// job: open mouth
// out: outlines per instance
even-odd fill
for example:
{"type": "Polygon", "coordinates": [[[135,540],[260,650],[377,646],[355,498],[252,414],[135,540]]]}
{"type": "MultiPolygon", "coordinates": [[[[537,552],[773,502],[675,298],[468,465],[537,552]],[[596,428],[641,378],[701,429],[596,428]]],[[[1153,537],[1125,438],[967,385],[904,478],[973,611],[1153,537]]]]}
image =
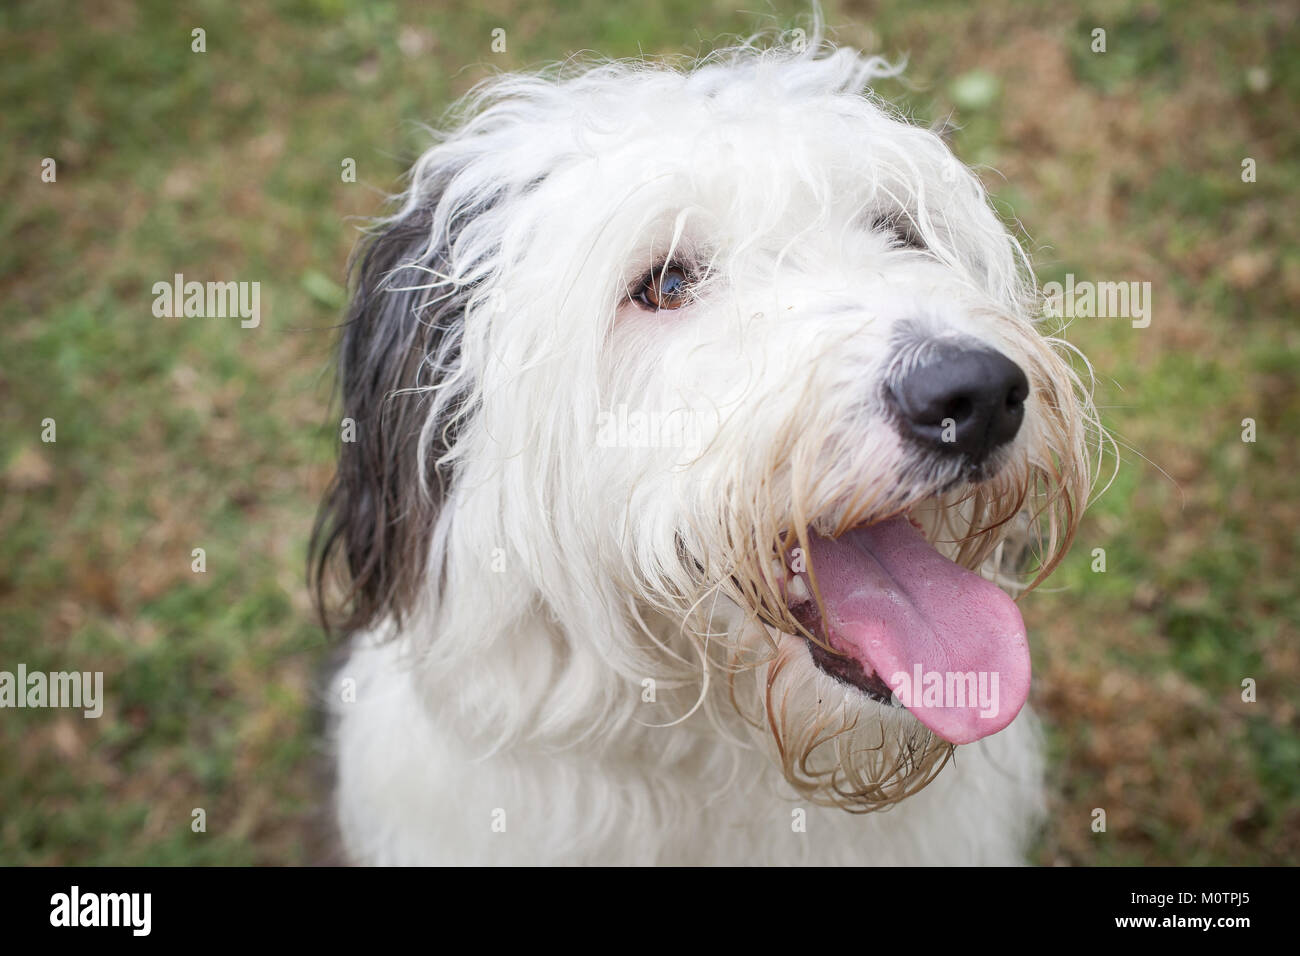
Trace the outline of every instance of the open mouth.
{"type": "Polygon", "coordinates": [[[814,663],[823,671],[878,701],[902,703],[923,725],[952,744],[968,743],[1001,730],[1012,721],[1026,700],[1030,681],[1030,659],[1024,623],[1015,603],[1002,589],[941,555],[905,515],[850,530],[834,539],[809,531],[808,555],[795,555],[796,544],[786,551],[785,601],[795,619],[817,639],[808,642],[814,663]]]}

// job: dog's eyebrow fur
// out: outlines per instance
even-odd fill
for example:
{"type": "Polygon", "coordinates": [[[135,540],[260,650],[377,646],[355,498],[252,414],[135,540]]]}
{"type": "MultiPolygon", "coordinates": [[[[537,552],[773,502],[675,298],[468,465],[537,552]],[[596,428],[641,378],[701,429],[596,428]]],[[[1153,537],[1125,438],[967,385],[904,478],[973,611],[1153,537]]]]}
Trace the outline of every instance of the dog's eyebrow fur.
{"type": "Polygon", "coordinates": [[[928,246],[911,216],[905,209],[894,212],[884,211],[875,213],[870,222],[870,228],[874,231],[888,232],[895,236],[904,247],[920,250],[927,250],[928,246]]]}

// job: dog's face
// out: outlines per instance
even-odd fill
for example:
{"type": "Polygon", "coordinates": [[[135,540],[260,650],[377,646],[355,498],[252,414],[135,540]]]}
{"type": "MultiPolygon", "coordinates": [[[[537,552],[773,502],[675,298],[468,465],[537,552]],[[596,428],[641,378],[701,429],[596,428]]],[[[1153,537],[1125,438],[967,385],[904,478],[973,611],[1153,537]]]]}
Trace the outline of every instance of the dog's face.
{"type": "Polygon", "coordinates": [[[842,50],[830,56],[738,56],[691,73],[606,67],[567,81],[505,80],[460,133],[422,158],[402,209],[371,253],[345,351],[345,404],[378,435],[359,455],[340,520],[354,579],[375,613],[445,598],[482,568],[466,568],[473,541],[510,552],[536,601],[565,626],[565,636],[627,679],[682,677],[682,663],[708,674],[769,741],[791,780],[811,795],[862,808],[891,803],[929,779],[953,744],[975,740],[1009,724],[1028,695],[1029,653],[1021,617],[1007,594],[975,572],[1009,577],[1029,527],[1044,526],[1039,570],[1050,571],[1073,532],[1089,478],[1083,440],[1092,415],[1070,367],[1032,322],[1033,296],[1019,248],[989,208],[982,186],[934,134],[901,121],[859,91],[877,67],[842,50]],[[437,599],[391,570],[403,563],[440,580],[437,599]],[[376,546],[373,527],[404,527],[376,546]]]}

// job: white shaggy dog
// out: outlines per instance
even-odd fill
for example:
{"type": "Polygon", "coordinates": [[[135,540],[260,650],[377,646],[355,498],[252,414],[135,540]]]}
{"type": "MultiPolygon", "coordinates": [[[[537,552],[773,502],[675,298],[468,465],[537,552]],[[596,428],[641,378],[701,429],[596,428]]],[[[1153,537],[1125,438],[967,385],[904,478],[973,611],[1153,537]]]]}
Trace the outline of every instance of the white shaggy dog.
{"type": "Polygon", "coordinates": [[[814,40],[806,49],[728,49],[686,69],[627,61],[491,80],[468,98],[451,130],[417,162],[398,207],[364,247],[341,354],[342,413],[356,424],[317,530],[318,586],[352,638],[333,687],[339,828],[350,859],[367,863],[1010,863],[1019,862],[1043,805],[1040,745],[1026,702],[1030,665],[1023,621],[1007,593],[1049,573],[1070,541],[1088,490],[1094,411],[1059,342],[1039,333],[1035,288],[1023,254],[990,209],[982,186],[933,133],[907,124],[867,91],[888,65],[814,40]]]}

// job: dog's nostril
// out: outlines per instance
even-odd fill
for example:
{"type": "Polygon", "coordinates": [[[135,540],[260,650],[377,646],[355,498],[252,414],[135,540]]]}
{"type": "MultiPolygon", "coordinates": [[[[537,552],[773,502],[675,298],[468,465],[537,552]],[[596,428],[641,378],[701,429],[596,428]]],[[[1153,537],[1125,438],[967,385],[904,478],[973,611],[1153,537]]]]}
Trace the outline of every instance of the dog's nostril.
{"type": "Polygon", "coordinates": [[[971,415],[973,408],[973,403],[967,396],[959,396],[950,401],[944,409],[944,417],[949,418],[958,423],[965,421],[971,415]]]}
{"type": "Polygon", "coordinates": [[[946,343],[933,349],[928,363],[908,373],[887,392],[896,411],[898,428],[905,436],[934,451],[964,456],[975,464],[983,461],[992,451],[1012,440],[1020,428],[1030,384],[1021,368],[1000,352],[984,348],[968,348],[946,343]]]}

